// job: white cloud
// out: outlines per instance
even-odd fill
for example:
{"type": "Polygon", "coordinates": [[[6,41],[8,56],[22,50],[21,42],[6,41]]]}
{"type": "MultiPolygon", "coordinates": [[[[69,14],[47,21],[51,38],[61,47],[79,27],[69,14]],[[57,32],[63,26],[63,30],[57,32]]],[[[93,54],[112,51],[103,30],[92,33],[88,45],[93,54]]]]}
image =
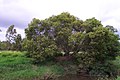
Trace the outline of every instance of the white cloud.
{"type": "Polygon", "coordinates": [[[2,32],[0,32],[0,42],[1,40],[4,41],[7,39],[5,38],[6,32],[6,28],[2,27],[0,27],[0,30],[1,28],[2,32]]]}
{"type": "Polygon", "coordinates": [[[22,38],[26,37],[25,36],[25,34],[23,33],[25,33],[23,29],[17,28],[16,27],[17,33],[17,34],[21,34],[22,38]]]}

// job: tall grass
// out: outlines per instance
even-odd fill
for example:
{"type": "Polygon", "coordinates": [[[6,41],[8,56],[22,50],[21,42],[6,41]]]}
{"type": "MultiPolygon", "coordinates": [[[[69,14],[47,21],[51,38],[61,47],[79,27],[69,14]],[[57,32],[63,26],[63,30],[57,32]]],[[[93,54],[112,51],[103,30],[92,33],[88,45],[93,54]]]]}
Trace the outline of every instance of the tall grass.
{"type": "MultiPolygon", "coordinates": [[[[0,51],[0,80],[35,80],[36,78],[40,78],[36,80],[38,80],[46,74],[50,74],[52,73],[56,75],[61,75],[66,72],[69,71],[73,73],[74,73],[73,71],[75,70],[72,70],[77,68],[74,66],[75,68],[72,69],[70,65],[72,65],[72,68],[74,64],[66,62],[59,63],[51,62],[46,62],[46,64],[40,63],[39,65],[35,65],[31,63],[33,62],[31,60],[33,59],[25,57],[26,52],[8,51],[0,51]],[[71,68],[69,69],[71,70],[66,70],[68,69],[71,68]],[[66,67],[68,68],[66,69],[65,69],[66,67]],[[69,68],[68,67],[69,66],[69,68]]],[[[120,57],[117,57],[117,58],[114,63],[118,66],[119,69],[120,67],[120,57]]],[[[120,77],[118,77],[117,80],[120,80],[120,77]]]]}
{"type": "Polygon", "coordinates": [[[47,73],[51,73],[58,74],[58,75],[63,73],[64,70],[63,70],[62,66],[56,65],[57,64],[49,65],[36,65],[32,64],[31,60],[30,58],[26,58],[25,56],[25,52],[9,51],[0,51],[0,80],[33,80],[33,78],[38,77],[40,77],[46,74],[47,73]]]}

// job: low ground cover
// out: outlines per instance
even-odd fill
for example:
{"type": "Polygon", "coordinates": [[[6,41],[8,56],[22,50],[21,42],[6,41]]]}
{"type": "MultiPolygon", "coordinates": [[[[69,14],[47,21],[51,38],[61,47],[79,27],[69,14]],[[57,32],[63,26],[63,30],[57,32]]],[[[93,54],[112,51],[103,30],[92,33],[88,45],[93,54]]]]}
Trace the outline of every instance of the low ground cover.
{"type": "MultiPolygon", "coordinates": [[[[76,73],[77,67],[74,63],[75,62],[69,61],[71,62],[65,62],[65,61],[57,63],[59,62],[57,62],[49,61],[41,63],[39,63],[39,65],[34,64],[32,63],[32,59],[30,58],[25,57],[25,54],[26,52],[9,51],[8,51],[0,51],[0,80],[33,80],[35,79],[40,80],[46,77],[47,76],[53,75],[51,76],[54,77],[67,74],[75,74],[76,73]]],[[[117,57],[115,62],[114,60],[114,62],[118,67],[119,69],[120,67],[120,57],[117,57]]],[[[120,77],[119,77],[115,80],[120,80],[120,77]]],[[[75,75],[71,75],[73,76],[75,75]]]]}
{"type": "Polygon", "coordinates": [[[0,54],[0,80],[22,80],[20,79],[25,80],[32,80],[34,78],[41,77],[45,75],[46,74],[51,74],[51,73],[59,75],[63,73],[63,69],[62,66],[56,64],[50,63],[47,65],[44,64],[40,65],[35,65],[32,63],[30,58],[27,58],[23,55],[25,55],[25,52],[8,51],[1,51],[0,54]]]}

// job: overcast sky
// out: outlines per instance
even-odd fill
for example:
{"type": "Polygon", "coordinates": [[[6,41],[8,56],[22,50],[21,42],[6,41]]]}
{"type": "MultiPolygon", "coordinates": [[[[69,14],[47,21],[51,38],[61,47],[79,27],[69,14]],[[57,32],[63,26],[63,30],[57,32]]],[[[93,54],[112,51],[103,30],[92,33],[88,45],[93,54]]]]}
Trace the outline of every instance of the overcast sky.
{"type": "Polygon", "coordinates": [[[118,30],[120,34],[120,0],[0,0],[0,30],[1,28],[2,32],[0,32],[0,40],[6,40],[5,36],[7,28],[11,25],[14,24],[16,29],[18,30],[16,31],[22,35],[22,37],[25,37],[24,30],[33,18],[44,19],[49,17],[53,15],[57,15],[63,12],[69,12],[70,14],[75,16],[83,20],[94,17],[99,20],[101,21],[104,26],[107,25],[111,25],[118,29],[118,30]]]}

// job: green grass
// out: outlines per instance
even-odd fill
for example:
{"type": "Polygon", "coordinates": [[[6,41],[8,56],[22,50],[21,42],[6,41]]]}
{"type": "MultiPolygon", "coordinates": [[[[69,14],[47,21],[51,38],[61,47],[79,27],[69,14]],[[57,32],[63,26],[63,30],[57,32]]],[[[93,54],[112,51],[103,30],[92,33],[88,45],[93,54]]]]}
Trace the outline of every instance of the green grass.
{"type": "MultiPolygon", "coordinates": [[[[32,59],[25,57],[25,54],[26,52],[9,51],[0,51],[0,80],[34,80],[36,78],[42,78],[44,75],[54,73],[52,74],[58,75],[62,75],[64,73],[74,73],[75,71],[75,69],[77,69],[75,65],[73,64],[75,63],[70,62],[66,62],[56,63],[51,61],[50,63],[50,61],[45,63],[40,63],[39,65],[35,65],[32,63],[32,59]]],[[[114,62],[118,67],[119,69],[120,67],[120,57],[117,57],[115,61],[114,62]]],[[[120,77],[119,77],[115,80],[120,80],[120,77]]]]}
{"type": "Polygon", "coordinates": [[[120,80],[120,77],[119,77],[115,80],[120,80]]]}
{"type": "Polygon", "coordinates": [[[0,80],[33,80],[33,78],[38,77],[42,77],[43,75],[52,73],[57,75],[61,75],[64,71],[62,66],[55,64],[50,63],[44,64],[35,65],[33,64],[32,63],[30,58],[26,58],[25,56],[25,52],[7,51],[0,51],[0,80]]]}

